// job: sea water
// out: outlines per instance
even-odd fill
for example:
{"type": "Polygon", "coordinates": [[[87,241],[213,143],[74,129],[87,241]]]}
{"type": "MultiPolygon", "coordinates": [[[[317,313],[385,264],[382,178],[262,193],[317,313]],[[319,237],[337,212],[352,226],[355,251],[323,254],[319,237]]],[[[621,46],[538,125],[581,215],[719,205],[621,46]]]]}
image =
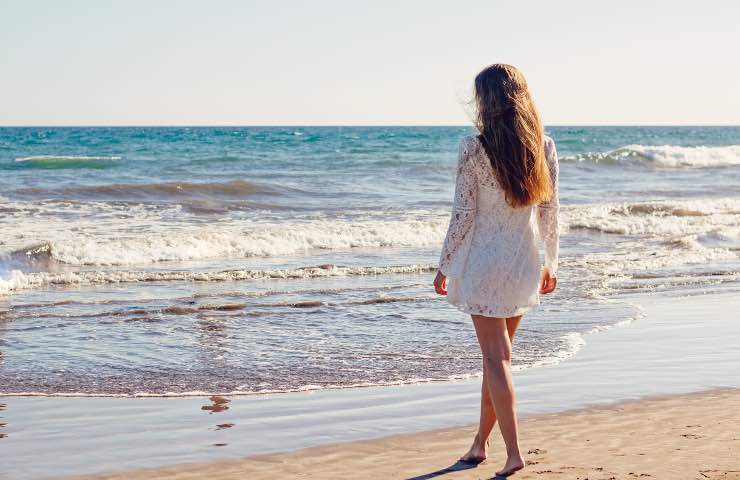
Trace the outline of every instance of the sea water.
{"type": "MultiPolygon", "coordinates": [[[[431,285],[450,214],[458,142],[473,131],[467,127],[249,127],[128,128],[0,128],[0,394],[87,395],[183,395],[195,393],[258,393],[438,381],[480,375],[480,355],[469,318],[435,295],[431,285]]],[[[670,289],[738,288],[740,273],[740,127],[549,127],[560,155],[561,253],[558,289],[523,320],[513,348],[517,370],[558,363],[576,353],[591,333],[639,319],[640,311],[624,295],[670,289]]]]}

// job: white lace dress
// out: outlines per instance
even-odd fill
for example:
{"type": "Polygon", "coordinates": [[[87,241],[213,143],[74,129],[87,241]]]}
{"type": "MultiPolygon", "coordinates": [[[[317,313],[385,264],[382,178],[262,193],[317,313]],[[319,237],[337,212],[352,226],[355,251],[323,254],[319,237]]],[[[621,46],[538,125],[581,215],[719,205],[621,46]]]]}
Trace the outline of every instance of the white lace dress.
{"type": "Polygon", "coordinates": [[[461,141],[458,160],[456,184],[452,216],[440,258],[440,271],[447,276],[448,301],[465,313],[501,318],[521,315],[539,303],[539,284],[541,268],[536,229],[543,242],[545,266],[555,275],[557,270],[559,242],[558,221],[559,204],[558,193],[558,162],[554,141],[545,136],[545,150],[553,184],[553,195],[550,201],[536,206],[513,208],[505,200],[504,192],[498,183],[486,153],[476,136],[468,136],[461,141]]]}

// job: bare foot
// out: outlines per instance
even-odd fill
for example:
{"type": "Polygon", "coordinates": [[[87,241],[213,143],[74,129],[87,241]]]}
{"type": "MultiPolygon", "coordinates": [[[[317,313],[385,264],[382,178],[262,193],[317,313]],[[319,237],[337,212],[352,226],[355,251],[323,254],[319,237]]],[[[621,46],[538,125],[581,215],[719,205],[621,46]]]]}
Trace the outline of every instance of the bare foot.
{"type": "Polygon", "coordinates": [[[487,441],[483,445],[477,433],[472,445],[468,452],[459,459],[459,461],[470,463],[480,463],[486,460],[488,447],[489,442],[487,441]]]}
{"type": "Polygon", "coordinates": [[[503,469],[497,472],[496,471],[496,475],[502,477],[507,477],[524,468],[525,464],[523,459],[520,454],[509,456],[503,469]]]}

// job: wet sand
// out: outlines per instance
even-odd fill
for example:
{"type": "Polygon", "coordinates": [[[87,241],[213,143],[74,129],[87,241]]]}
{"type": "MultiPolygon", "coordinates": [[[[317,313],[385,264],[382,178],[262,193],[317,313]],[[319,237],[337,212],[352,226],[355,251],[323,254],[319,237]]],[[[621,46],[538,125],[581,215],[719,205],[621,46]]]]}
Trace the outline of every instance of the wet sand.
{"type": "MultiPolygon", "coordinates": [[[[740,390],[732,389],[630,402],[614,406],[530,418],[520,424],[527,468],[512,477],[519,479],[630,479],[634,478],[677,479],[695,478],[721,480],[740,479],[740,390]]],[[[475,432],[475,427],[461,427],[414,434],[398,435],[382,439],[306,449],[295,453],[264,456],[251,459],[167,468],[93,477],[97,479],[182,479],[208,478],[214,480],[296,478],[346,479],[354,478],[411,479],[451,478],[460,479],[492,478],[504,460],[504,452],[500,438],[494,438],[490,459],[476,467],[454,462],[455,455],[463,453],[475,432]]]]}

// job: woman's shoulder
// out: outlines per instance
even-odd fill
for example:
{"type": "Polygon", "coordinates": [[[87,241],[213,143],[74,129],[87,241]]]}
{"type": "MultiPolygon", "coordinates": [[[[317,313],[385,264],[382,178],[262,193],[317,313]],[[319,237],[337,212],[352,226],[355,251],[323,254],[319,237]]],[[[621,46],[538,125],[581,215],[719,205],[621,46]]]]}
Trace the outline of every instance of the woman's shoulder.
{"type": "Polygon", "coordinates": [[[555,143],[553,139],[549,136],[548,135],[544,135],[544,143],[545,153],[547,157],[550,157],[551,153],[556,150],[555,149],[555,143]]]}
{"type": "Polygon", "coordinates": [[[460,153],[466,156],[470,156],[478,151],[481,145],[480,140],[478,135],[465,135],[460,141],[460,153]]]}

